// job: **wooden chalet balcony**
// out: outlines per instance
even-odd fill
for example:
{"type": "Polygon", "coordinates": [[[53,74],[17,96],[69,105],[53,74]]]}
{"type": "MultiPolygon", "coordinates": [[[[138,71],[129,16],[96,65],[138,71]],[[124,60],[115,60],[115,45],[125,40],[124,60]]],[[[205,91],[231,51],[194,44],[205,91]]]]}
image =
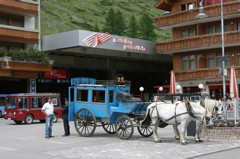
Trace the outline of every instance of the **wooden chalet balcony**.
{"type": "Polygon", "coordinates": [[[7,70],[6,65],[6,63],[1,61],[0,68],[0,77],[15,78],[38,78],[38,73],[41,72],[48,72],[52,71],[52,66],[50,65],[39,64],[33,63],[15,62],[9,62],[10,69],[9,67],[7,70]]]}
{"type": "MultiPolygon", "coordinates": [[[[221,33],[216,33],[218,34],[210,34],[199,36],[197,36],[190,38],[175,40],[167,42],[160,43],[156,44],[156,49],[158,53],[166,54],[170,54],[180,52],[197,50],[206,49],[216,48],[220,48],[222,43],[221,37],[221,33]]],[[[225,45],[226,47],[231,46],[236,46],[240,44],[240,31],[234,31],[230,32],[225,32],[225,45]]]]}
{"type": "MultiPolygon", "coordinates": [[[[219,72],[219,68],[201,68],[203,69],[199,69],[188,71],[181,71],[175,72],[176,80],[179,81],[187,81],[200,80],[204,79],[209,80],[220,80],[222,79],[222,75],[219,72]]],[[[236,67],[235,68],[235,72],[237,77],[240,77],[240,67],[238,66],[236,67]]],[[[230,75],[230,69],[228,66],[227,70],[228,74],[227,79],[229,79],[230,75]]]]}
{"type": "Polygon", "coordinates": [[[28,14],[32,14],[37,15],[38,13],[38,4],[34,1],[32,1],[36,3],[35,4],[33,3],[28,3],[23,1],[17,0],[0,0],[0,8],[3,9],[12,11],[17,12],[28,14]]]}
{"type": "Polygon", "coordinates": [[[38,43],[38,32],[33,32],[21,30],[17,30],[5,28],[0,28],[0,40],[2,40],[7,41],[5,40],[12,41],[24,42],[28,43],[26,42],[33,43],[38,43]]]}
{"type": "MultiPolygon", "coordinates": [[[[200,19],[195,17],[199,14],[199,9],[194,9],[190,11],[185,11],[174,14],[167,15],[163,16],[161,16],[155,19],[155,24],[156,22],[157,27],[163,27],[168,28],[166,27],[171,27],[176,26],[174,27],[190,25],[195,23],[213,21],[210,19],[217,20],[213,18],[219,17],[220,19],[220,14],[221,8],[219,4],[217,5],[213,5],[204,7],[205,15],[206,13],[207,16],[208,17],[200,19]]],[[[224,3],[224,15],[225,19],[227,19],[229,15],[229,18],[237,17],[237,13],[240,13],[239,11],[240,9],[240,1],[236,0],[229,0],[229,2],[224,3]]]]}

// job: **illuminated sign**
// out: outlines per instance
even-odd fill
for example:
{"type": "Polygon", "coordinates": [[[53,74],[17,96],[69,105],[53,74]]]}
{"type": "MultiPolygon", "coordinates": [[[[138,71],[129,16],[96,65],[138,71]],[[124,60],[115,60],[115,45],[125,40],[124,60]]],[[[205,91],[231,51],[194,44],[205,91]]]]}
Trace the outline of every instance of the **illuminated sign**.
{"type": "Polygon", "coordinates": [[[123,49],[126,50],[130,50],[141,51],[145,52],[146,50],[147,49],[143,46],[139,45],[134,45],[134,42],[131,40],[129,40],[125,38],[114,38],[113,41],[114,43],[118,43],[123,44],[123,49]]]}

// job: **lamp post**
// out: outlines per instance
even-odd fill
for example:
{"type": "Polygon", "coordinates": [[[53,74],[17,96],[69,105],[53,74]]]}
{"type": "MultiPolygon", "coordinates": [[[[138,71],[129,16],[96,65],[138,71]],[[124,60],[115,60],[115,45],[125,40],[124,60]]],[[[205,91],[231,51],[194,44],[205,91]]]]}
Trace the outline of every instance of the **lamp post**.
{"type": "Polygon", "coordinates": [[[159,91],[162,92],[163,91],[163,87],[159,87],[159,91]]]}
{"type": "Polygon", "coordinates": [[[223,9],[223,0],[221,0],[221,30],[222,46],[222,73],[223,89],[223,105],[224,109],[225,121],[227,121],[226,103],[226,88],[225,77],[226,73],[225,68],[225,63],[224,58],[225,54],[224,37],[224,24],[223,9]]]}
{"type": "Polygon", "coordinates": [[[144,87],[140,87],[139,90],[141,93],[140,97],[141,95],[141,101],[143,101],[143,95],[144,87]]]}

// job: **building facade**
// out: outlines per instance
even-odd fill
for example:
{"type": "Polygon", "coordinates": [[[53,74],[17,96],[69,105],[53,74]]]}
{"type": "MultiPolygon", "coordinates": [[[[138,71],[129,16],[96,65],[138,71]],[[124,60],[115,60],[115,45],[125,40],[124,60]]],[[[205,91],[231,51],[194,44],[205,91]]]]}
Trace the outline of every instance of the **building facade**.
{"type": "MultiPolygon", "coordinates": [[[[165,11],[165,15],[155,18],[156,25],[161,29],[172,29],[172,40],[156,44],[157,53],[164,54],[173,54],[173,66],[176,77],[176,81],[182,86],[184,92],[194,92],[199,91],[198,86],[199,84],[203,84],[213,98],[219,99],[223,97],[222,75],[220,71],[222,67],[222,56],[221,23],[221,7],[220,0],[161,0],[154,6],[157,8],[165,11]],[[203,6],[206,16],[202,18],[198,17],[200,5],[203,1],[203,6]]],[[[236,0],[223,0],[224,26],[225,52],[224,60],[228,75],[226,78],[226,87],[227,95],[229,92],[229,83],[230,67],[235,67],[238,83],[240,83],[240,6],[240,1],[236,0]]]]}
{"type": "Polygon", "coordinates": [[[0,47],[6,50],[6,55],[0,58],[0,85],[1,89],[0,93],[6,93],[35,92],[36,88],[35,87],[39,72],[51,71],[51,66],[38,63],[30,62],[26,62],[26,60],[20,61],[12,61],[11,58],[6,58],[8,51],[13,50],[20,50],[39,49],[39,45],[40,33],[39,34],[40,26],[40,21],[39,17],[40,13],[40,0],[0,0],[0,47]]]}

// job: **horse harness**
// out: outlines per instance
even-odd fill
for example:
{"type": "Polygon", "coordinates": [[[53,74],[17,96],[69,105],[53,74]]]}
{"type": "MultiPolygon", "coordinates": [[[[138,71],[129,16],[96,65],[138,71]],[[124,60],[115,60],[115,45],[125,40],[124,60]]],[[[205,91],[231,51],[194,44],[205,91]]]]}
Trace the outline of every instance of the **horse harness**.
{"type": "MultiPolygon", "coordinates": [[[[191,117],[196,118],[197,118],[194,114],[194,112],[191,107],[188,108],[187,106],[186,109],[187,107],[187,112],[182,113],[178,114],[176,114],[176,110],[179,103],[175,103],[175,109],[174,116],[173,116],[170,118],[164,121],[161,121],[165,123],[173,119],[174,117],[175,119],[175,124],[178,125],[179,123],[177,121],[177,117],[185,114],[189,114],[191,117]]],[[[157,113],[158,119],[160,117],[157,107],[157,103],[156,101],[156,105],[152,107],[153,109],[151,113],[153,113],[153,112],[155,108],[157,113]]],[[[189,102],[188,101],[189,107],[190,105],[191,106],[189,102]]],[[[187,102],[184,104],[187,105],[187,102]]],[[[154,125],[156,125],[155,123],[154,125]]]]}

